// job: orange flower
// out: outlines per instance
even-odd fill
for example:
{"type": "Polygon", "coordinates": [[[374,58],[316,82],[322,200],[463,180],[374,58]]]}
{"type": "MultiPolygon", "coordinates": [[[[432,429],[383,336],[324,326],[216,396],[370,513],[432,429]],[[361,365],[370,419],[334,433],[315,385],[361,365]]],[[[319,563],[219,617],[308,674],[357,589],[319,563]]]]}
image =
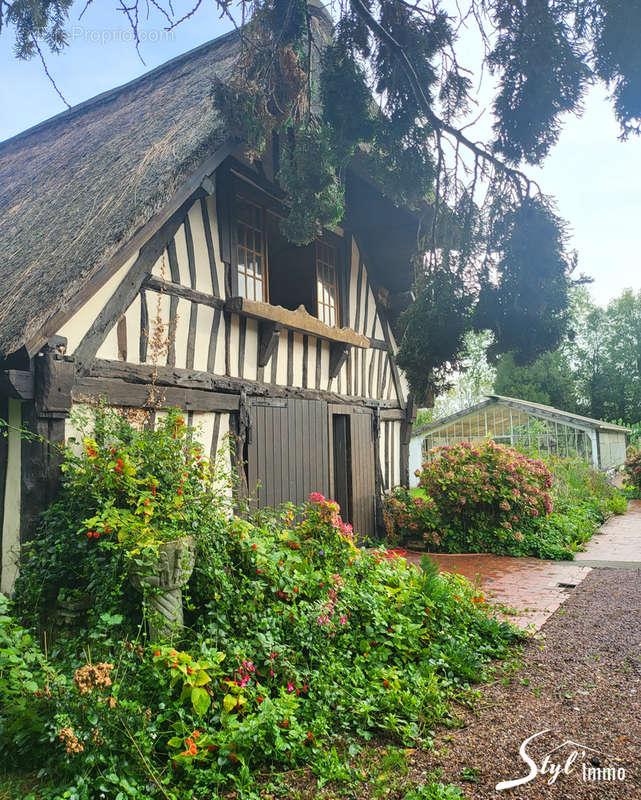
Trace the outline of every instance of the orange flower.
{"type": "Polygon", "coordinates": [[[189,748],[189,752],[193,755],[196,755],[198,751],[196,745],[192,743],[189,748]]]}

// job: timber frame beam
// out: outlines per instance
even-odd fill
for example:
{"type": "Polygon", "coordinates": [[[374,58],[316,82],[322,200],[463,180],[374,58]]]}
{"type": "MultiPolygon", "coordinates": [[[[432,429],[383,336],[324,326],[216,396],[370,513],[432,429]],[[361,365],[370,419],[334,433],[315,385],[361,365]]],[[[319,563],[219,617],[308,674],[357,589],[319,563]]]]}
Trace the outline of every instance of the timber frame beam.
{"type": "Polygon", "coordinates": [[[248,397],[295,398],[322,400],[343,405],[379,408],[384,419],[389,414],[397,415],[399,420],[404,418],[404,410],[395,402],[343,396],[332,392],[268,384],[238,378],[217,376],[207,372],[171,367],[148,365],[137,365],[121,362],[96,359],[88,376],[76,377],[73,393],[74,400],[103,398],[114,405],[149,406],[150,389],[156,386],[156,391],[162,395],[167,387],[164,400],[165,406],[180,406],[186,410],[227,411],[238,409],[238,397],[243,391],[248,397]],[[216,403],[235,403],[234,407],[214,408],[216,403]],[[204,398],[208,394],[218,395],[215,400],[204,398]],[[224,399],[236,396],[234,400],[224,399]]]}
{"type": "Polygon", "coordinates": [[[0,372],[0,395],[22,400],[33,400],[34,396],[34,375],[32,371],[8,369],[0,372]]]}
{"type": "Polygon", "coordinates": [[[81,375],[86,375],[106,334],[116,323],[124,308],[129,306],[139,292],[149,272],[184,221],[191,205],[196,199],[204,194],[204,190],[198,188],[174,213],[160,229],[141,247],[139,254],[128,273],[92,324],[74,353],[77,372],[81,375]]]}

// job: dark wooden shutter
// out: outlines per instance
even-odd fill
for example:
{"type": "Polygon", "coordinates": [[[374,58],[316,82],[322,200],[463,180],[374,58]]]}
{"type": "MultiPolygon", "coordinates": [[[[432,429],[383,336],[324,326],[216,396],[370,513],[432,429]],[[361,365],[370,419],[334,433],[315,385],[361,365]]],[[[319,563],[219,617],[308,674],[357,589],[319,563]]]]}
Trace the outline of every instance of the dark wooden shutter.
{"type": "Polygon", "coordinates": [[[353,523],[354,531],[362,536],[375,536],[375,463],[373,421],[372,411],[368,409],[354,408],[351,415],[351,445],[352,479],[353,523]]]}
{"type": "Polygon", "coordinates": [[[252,423],[251,438],[247,450],[249,493],[255,493],[260,507],[277,506],[284,502],[302,503],[313,492],[329,493],[329,455],[327,403],[323,401],[287,398],[278,400],[254,399],[249,403],[252,423]],[[258,481],[260,485],[256,493],[255,488],[258,481]]]}

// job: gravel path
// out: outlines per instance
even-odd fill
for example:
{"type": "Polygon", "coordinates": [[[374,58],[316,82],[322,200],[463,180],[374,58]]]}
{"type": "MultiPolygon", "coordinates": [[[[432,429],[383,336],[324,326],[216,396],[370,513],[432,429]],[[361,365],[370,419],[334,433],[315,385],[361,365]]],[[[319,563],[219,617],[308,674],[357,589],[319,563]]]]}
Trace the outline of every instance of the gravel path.
{"type": "Polygon", "coordinates": [[[547,623],[539,634],[524,645],[521,668],[507,679],[499,676],[493,684],[483,686],[477,712],[461,711],[461,727],[438,732],[435,750],[423,753],[416,752],[414,781],[419,783],[436,770],[443,770],[439,780],[459,784],[473,800],[508,798],[574,800],[593,798],[619,800],[641,800],[641,569],[594,569],[547,623]],[[550,776],[538,774],[531,782],[509,790],[496,791],[495,784],[527,775],[530,769],[518,754],[524,739],[549,728],[548,732],[527,745],[527,752],[540,767],[545,755],[560,746],[549,758],[563,765],[574,749],[579,752],[567,775],[562,772],[551,786],[546,783],[550,776]],[[625,769],[625,780],[584,780],[583,763],[588,767],[625,769]]]}

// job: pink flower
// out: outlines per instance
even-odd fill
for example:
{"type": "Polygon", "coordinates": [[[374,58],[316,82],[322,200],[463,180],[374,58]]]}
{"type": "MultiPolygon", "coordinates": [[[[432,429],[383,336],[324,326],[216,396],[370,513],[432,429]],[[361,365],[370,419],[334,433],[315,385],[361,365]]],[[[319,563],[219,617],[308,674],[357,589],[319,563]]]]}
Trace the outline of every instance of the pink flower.
{"type": "Polygon", "coordinates": [[[288,693],[289,692],[293,692],[295,687],[294,687],[293,683],[289,682],[287,686],[288,693]]]}
{"type": "Polygon", "coordinates": [[[339,623],[342,625],[345,625],[347,621],[347,618],[344,616],[339,619],[339,623]]]}
{"type": "Polygon", "coordinates": [[[321,494],[317,492],[312,492],[309,496],[309,502],[316,503],[320,503],[318,504],[325,502],[325,497],[321,494]]]}
{"type": "Polygon", "coordinates": [[[273,678],[274,674],[275,674],[273,669],[271,669],[270,672],[270,676],[272,676],[273,678]]]}

